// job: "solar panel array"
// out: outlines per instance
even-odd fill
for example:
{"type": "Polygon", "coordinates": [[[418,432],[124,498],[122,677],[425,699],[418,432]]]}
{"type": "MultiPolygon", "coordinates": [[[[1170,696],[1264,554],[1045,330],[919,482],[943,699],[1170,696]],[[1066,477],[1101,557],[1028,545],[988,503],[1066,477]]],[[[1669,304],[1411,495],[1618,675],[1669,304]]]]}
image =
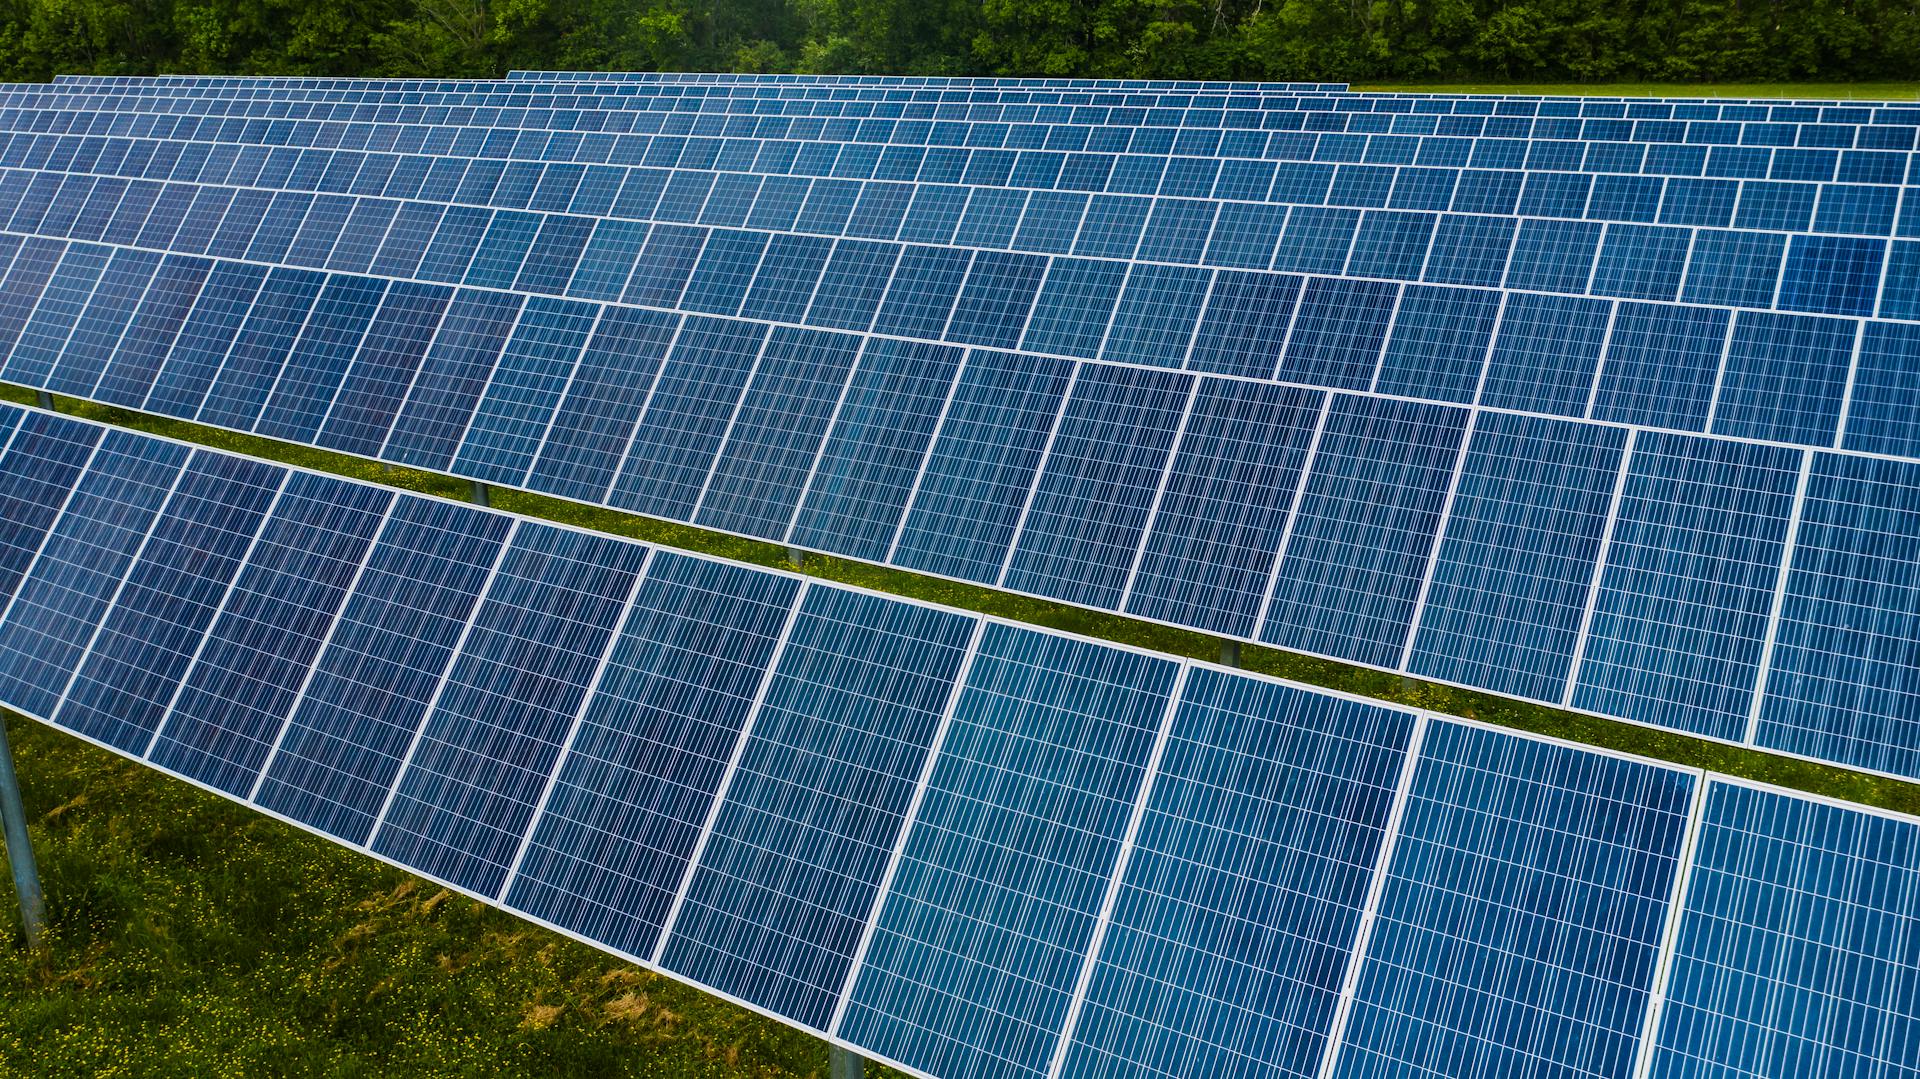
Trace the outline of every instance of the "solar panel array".
{"type": "Polygon", "coordinates": [[[1920,107],[1423,98],[1314,92],[1093,91],[610,80],[583,96],[571,84],[180,79],[67,82],[5,93],[0,154],[0,378],[26,385],[1107,610],[1565,707],[1894,774],[1920,775],[1916,522],[1920,437],[1920,254],[1904,185],[1920,107]],[[1076,103],[919,100],[921,96],[1060,97],[1076,103]]]}
{"type": "Polygon", "coordinates": [[[1896,1074],[1915,1058],[1916,821],[1193,662],[411,494],[9,405],[0,417],[0,701],[118,752],[910,1071],[936,1076],[1198,1076],[1896,1074]]]}

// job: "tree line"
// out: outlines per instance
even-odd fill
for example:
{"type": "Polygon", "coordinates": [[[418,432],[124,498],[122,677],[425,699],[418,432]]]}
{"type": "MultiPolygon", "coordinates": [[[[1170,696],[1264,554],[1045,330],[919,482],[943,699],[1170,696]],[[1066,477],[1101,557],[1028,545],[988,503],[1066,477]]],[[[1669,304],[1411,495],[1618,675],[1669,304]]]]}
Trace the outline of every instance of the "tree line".
{"type": "Polygon", "coordinates": [[[167,73],[487,77],[522,68],[1362,81],[1743,81],[1907,79],[1920,72],[1920,6],[1913,0],[982,0],[0,0],[0,75],[13,80],[40,80],[59,73],[132,74],[167,73]]]}

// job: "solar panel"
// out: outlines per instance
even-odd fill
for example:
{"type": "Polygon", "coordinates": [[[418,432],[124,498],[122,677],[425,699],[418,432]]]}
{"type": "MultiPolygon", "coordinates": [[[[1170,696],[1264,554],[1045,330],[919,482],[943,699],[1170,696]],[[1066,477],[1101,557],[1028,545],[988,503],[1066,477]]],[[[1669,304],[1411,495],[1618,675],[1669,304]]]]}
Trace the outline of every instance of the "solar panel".
{"type": "MultiPolygon", "coordinates": [[[[1544,416],[1588,417],[1823,446],[1840,440],[1851,385],[1878,417],[1900,410],[1896,323],[1557,296],[1222,269],[1214,273],[1170,262],[1121,261],[748,230],[733,232],[655,221],[644,240],[608,242],[616,282],[591,287],[650,307],[577,302],[522,293],[538,238],[582,217],[533,222],[520,210],[410,201],[431,215],[405,234],[396,209],[380,248],[356,242],[346,265],[402,240],[387,269],[440,282],[231,261],[137,246],[156,227],[177,248],[176,220],[201,198],[179,183],[153,192],[118,229],[130,247],[20,243],[3,290],[20,289],[20,340],[4,371],[33,383],[69,386],[199,420],[897,565],[1718,737],[1807,752],[1772,725],[1753,724],[1797,489],[1765,488],[1772,529],[1739,558],[1694,556],[1744,505],[1702,527],[1642,527],[1680,487],[1647,474],[1674,435],[1647,429],[1613,475],[1633,488],[1594,533],[1604,476],[1589,468],[1584,511],[1523,535],[1541,551],[1574,542],[1550,609],[1493,618],[1461,592],[1445,560],[1493,508],[1473,496],[1472,431],[1544,416]],[[1226,411],[1280,440],[1254,475],[1202,459],[1226,411]],[[1210,543],[1225,499],[1194,509],[1195,492],[1228,476],[1247,529],[1210,543]],[[899,453],[869,492],[847,491],[849,462],[899,453]],[[1535,671],[1506,666],[1514,634],[1548,636],[1535,671]],[[909,352],[948,384],[893,383],[890,372],[909,352]],[[1645,598],[1633,576],[1670,563],[1692,572],[1645,598]],[[1268,386],[1161,370],[1176,347],[1190,370],[1284,381],[1268,386]],[[810,326],[721,315],[762,302],[810,326]],[[1452,637],[1433,655],[1413,639],[1430,615],[1452,637]],[[794,265],[818,266],[819,280],[778,289],[794,265]],[[1744,573],[1738,594],[1714,595],[1720,571],[1744,573]],[[1697,635],[1674,643],[1644,638],[1654,624],[1697,635]],[[1399,399],[1406,389],[1473,409],[1399,399]],[[1615,614],[1665,602],[1658,618],[1615,614]],[[1059,352],[988,352],[1037,342],[1059,352]],[[924,336],[872,336],[880,323],[924,336]],[[1145,367],[1087,359],[1134,355],[1145,367]]],[[[340,194],[285,192],[228,249],[283,262],[334,266],[356,212],[340,194]]],[[[1593,227],[1533,219],[1510,239],[1514,266],[1556,288],[1597,274],[1593,227]]],[[[1156,259],[1204,258],[1223,236],[1209,203],[1161,198],[1134,223],[1156,259]]],[[[1358,258],[1405,269],[1404,212],[1348,213],[1340,275],[1358,258]]],[[[853,231],[874,199],[820,178],[783,224],[853,231]]],[[[651,217],[688,194],[713,204],[717,174],[647,171],[651,217]]],[[[504,199],[504,162],[436,157],[461,169],[450,196],[504,199]]],[[[1588,423],[1540,427],[1547,455],[1620,442],[1621,429],[1588,423]]],[[[1731,441],[1704,446],[1706,487],[1745,489],[1731,441]]],[[[1034,205],[994,227],[1057,250],[1034,205]]],[[[321,160],[287,157],[276,182],[322,184],[321,160]]],[[[1800,451],[1757,443],[1774,476],[1807,464],[1800,451]]],[[[1507,513],[1527,518],[1557,494],[1544,485],[1507,513]]],[[[1094,210],[1056,201],[1081,232],[1089,236],[1094,210]]],[[[1537,604],[1537,582],[1516,578],[1498,586],[1537,604]]],[[[1865,718],[1898,745],[1898,713],[1865,718]]],[[[578,248],[591,256],[607,217],[578,248]]]]}
{"type": "MultiPolygon", "coordinates": [[[[1353,1075],[1393,1066],[1456,1074],[1550,1066],[1572,1075],[1685,1074],[1697,1067],[1889,1067],[1906,1059],[1910,820],[1218,667],[377,487],[9,405],[0,407],[0,494],[9,513],[0,614],[0,701],[131,757],[919,1075],[1353,1075]],[[63,655],[84,676],[47,694],[38,675],[63,655]]],[[[1478,452],[1490,456],[1527,432],[1486,429],[1478,452]]]]}

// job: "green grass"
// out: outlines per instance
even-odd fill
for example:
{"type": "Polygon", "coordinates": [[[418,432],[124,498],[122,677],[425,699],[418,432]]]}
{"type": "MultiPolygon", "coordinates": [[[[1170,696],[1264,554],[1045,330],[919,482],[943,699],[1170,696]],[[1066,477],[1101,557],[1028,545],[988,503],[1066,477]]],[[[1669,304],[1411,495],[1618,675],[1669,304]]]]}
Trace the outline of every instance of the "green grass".
{"type": "Polygon", "coordinates": [[[1920,98],[1920,82],[1873,82],[1865,83],[1788,83],[1766,84],[1726,83],[1691,84],[1677,83],[1506,84],[1488,83],[1434,84],[1354,84],[1353,90],[1425,93],[1496,94],[1575,96],[1757,98],[1788,98],[1810,100],[1896,101],[1920,98]]]}
{"type": "MultiPolygon", "coordinates": [[[[25,1075],[543,1075],[776,1076],[824,1074],[824,1048],[811,1038],[625,964],[40,726],[10,723],[56,926],[51,954],[33,961],[14,947],[0,952],[12,970],[0,975],[0,1063],[25,1075]]],[[[1920,786],[1249,645],[1240,663],[1268,674],[1901,811],[1920,813],[1920,786]]],[[[1207,635],[816,554],[805,559],[804,571],[825,578],[1185,656],[1217,659],[1223,641],[1207,635]]],[[[63,398],[59,407],[71,414],[442,497],[467,498],[466,481],[63,398]]],[[[785,548],[556,499],[494,488],[493,504],[502,509],[761,565],[786,565],[785,548]]],[[[0,398],[31,403],[31,392],[0,385],[0,398]]]]}

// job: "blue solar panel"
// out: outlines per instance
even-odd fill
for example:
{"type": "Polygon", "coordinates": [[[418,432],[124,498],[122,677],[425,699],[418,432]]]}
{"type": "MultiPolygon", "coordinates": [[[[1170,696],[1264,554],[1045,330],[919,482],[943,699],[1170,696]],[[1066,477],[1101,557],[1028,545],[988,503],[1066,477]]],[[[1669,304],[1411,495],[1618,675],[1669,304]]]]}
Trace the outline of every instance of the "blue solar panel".
{"type": "Polygon", "coordinates": [[[10,601],[0,625],[0,696],[20,709],[51,717],[131,564],[138,556],[192,451],[116,430],[108,433],[35,557],[33,567],[10,601]]]}
{"type": "Polygon", "coordinates": [[[161,514],[71,682],[54,717],[58,723],[127,752],[145,752],[171,698],[269,512],[285,477],[283,470],[250,460],[202,453],[192,457],[161,514]]]}
{"type": "Polygon", "coordinates": [[[1194,377],[1140,368],[1089,366],[1081,369],[1055,429],[1026,508],[1019,536],[1003,578],[1006,587],[1100,607],[1118,607],[1180,427],[1194,397],[1194,377]]]}
{"type": "Polygon", "coordinates": [[[796,597],[799,581],[659,551],[650,566],[607,662],[607,667],[578,725],[504,898],[508,905],[635,955],[650,957],[796,597]]]}
{"type": "Polygon", "coordinates": [[[1397,666],[1435,539],[1469,414],[1463,409],[1337,394],[1332,401],[1267,604],[1261,640],[1280,646],[1385,666],[1397,666]]]}
{"type": "Polygon", "coordinates": [[[1678,935],[1673,948],[1650,1074],[1661,1079],[1711,1075],[1891,1076],[1909,1074],[1920,1051],[1914,949],[1920,942],[1920,891],[1915,890],[1916,830],[1913,822],[1716,780],[1708,789],[1678,935]]]}
{"type": "Polygon", "coordinates": [[[1371,928],[1333,1076],[1391,1074],[1625,1076],[1633,1072],[1698,775],[1555,744],[1520,740],[1475,727],[1433,720],[1427,727],[1404,815],[1371,928]]]}
{"type": "Polygon", "coordinates": [[[157,764],[235,795],[250,792],[367,553],[393,496],[379,489],[302,474],[290,477],[185,678],[147,754],[157,764]]]}
{"type": "Polygon", "coordinates": [[[1129,587],[1124,609],[1131,613],[1240,637],[1250,637],[1273,570],[1274,557],[1296,498],[1312,437],[1324,411],[1324,396],[1311,391],[1210,378],[1200,380],[1178,448],[1169,466],[1129,587]]]}
{"type": "Polygon", "coordinates": [[[647,555],[646,547],[524,521],[515,529],[469,624],[459,653],[438,690],[369,844],[373,850],[484,895],[498,894],[570,729],[591,687],[647,555]]]}
{"type": "Polygon", "coordinates": [[[1522,416],[1483,413],[1469,444],[1409,658],[1410,672],[1535,699],[1558,700],[1566,685],[1602,543],[1627,437],[1621,429],[1522,416]]]}
{"type": "Polygon", "coordinates": [[[1083,964],[1179,668],[1170,660],[995,623],[987,626],[962,690],[852,988],[839,1034],[930,1074],[1046,1075],[1083,964]]]}
{"type": "Polygon", "coordinates": [[[1574,706],[1737,741],[1744,736],[1804,454],[1786,448],[1649,433],[1638,438],[1623,486],[1572,700],[1574,706]]]}
{"type": "Polygon", "coordinates": [[[1411,713],[1318,695],[1211,670],[1195,669],[1188,679],[1060,1072],[1075,1079],[1127,1076],[1317,1076],[1414,726],[1411,713]]]}
{"type": "Polygon", "coordinates": [[[745,744],[660,960],[665,968],[823,1030],[829,1027],[976,625],[968,617],[864,594],[813,588],[801,602],[745,744]]]}
{"type": "Polygon", "coordinates": [[[1907,463],[1831,454],[1814,454],[1789,572],[1785,581],[1771,663],[1754,736],[1756,744],[1883,771],[1910,774],[1920,763],[1920,709],[1920,589],[1911,568],[1920,562],[1920,467],[1907,463]]]}
{"type": "Polygon", "coordinates": [[[998,580],[1015,533],[1020,513],[1078,368],[1068,362],[977,350],[971,351],[952,397],[941,431],[923,465],[913,502],[896,541],[892,560],[908,568],[930,570],[988,583],[998,580]]]}
{"type": "Polygon", "coordinates": [[[364,844],[487,581],[504,548],[509,522],[469,508],[421,498],[398,498],[358,572],[353,594],[345,603],[253,794],[258,804],[351,843],[364,844]]]}

